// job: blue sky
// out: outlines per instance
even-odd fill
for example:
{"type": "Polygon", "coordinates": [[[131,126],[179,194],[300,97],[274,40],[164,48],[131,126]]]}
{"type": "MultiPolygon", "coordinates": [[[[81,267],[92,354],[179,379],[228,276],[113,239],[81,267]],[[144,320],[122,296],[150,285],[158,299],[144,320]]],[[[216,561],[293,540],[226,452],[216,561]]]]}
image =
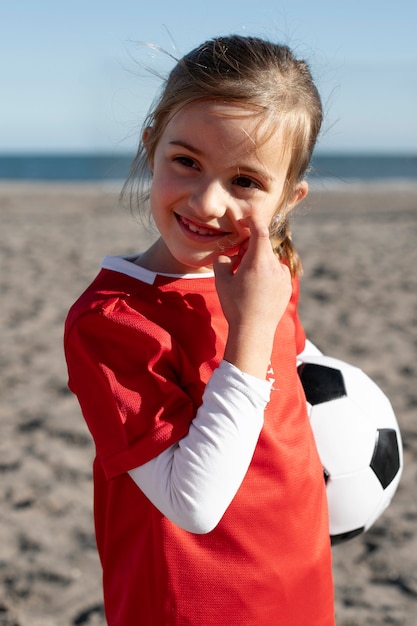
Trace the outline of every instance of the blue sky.
{"type": "Polygon", "coordinates": [[[318,148],[323,151],[396,152],[417,153],[417,5],[416,0],[351,0],[345,3],[325,0],[258,0],[250,4],[236,0],[180,1],[164,0],[145,3],[139,0],[3,0],[0,9],[0,152],[43,152],[106,151],[120,153],[133,150],[142,119],[160,84],[141,67],[147,64],[164,73],[172,67],[162,55],[154,55],[136,42],[145,41],[155,44],[179,56],[213,35],[236,33],[262,36],[289,44],[298,55],[308,60],[321,92],[326,112],[326,121],[318,148]]]}

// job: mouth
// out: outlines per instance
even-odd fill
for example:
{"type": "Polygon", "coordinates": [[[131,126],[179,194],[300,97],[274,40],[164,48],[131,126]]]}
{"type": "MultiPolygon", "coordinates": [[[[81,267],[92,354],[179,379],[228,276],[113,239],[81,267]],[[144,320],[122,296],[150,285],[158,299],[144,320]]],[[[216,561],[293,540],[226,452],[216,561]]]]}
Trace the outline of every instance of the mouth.
{"type": "Polygon", "coordinates": [[[209,239],[211,240],[220,238],[225,236],[229,236],[231,233],[227,231],[217,228],[212,227],[205,225],[200,224],[190,219],[175,213],[175,216],[180,227],[183,232],[188,235],[201,240],[205,240],[209,239]]]}

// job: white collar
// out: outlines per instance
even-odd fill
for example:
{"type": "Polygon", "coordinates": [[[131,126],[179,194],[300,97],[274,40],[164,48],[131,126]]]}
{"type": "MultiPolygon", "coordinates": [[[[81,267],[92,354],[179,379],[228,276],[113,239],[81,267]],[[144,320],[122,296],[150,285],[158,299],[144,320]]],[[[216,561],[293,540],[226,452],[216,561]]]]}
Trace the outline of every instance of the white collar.
{"type": "Polygon", "coordinates": [[[144,268],[134,262],[138,257],[137,253],[133,255],[125,256],[105,256],[100,266],[104,269],[115,271],[139,280],[148,284],[154,284],[155,280],[158,275],[179,279],[198,279],[213,277],[215,272],[200,273],[180,274],[157,273],[144,268]]]}

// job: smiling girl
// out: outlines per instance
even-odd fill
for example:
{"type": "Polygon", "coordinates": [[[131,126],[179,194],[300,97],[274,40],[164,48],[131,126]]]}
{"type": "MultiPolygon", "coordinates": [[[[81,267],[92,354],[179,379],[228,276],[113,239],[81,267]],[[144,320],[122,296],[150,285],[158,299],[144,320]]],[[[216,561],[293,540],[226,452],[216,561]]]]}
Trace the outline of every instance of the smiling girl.
{"type": "Polygon", "coordinates": [[[99,275],[71,309],[66,324],[65,345],[70,387],[77,396],[97,448],[94,470],[96,538],[102,566],[106,618],[110,626],[330,626],[334,625],[330,545],[323,473],[308,420],[304,395],[296,372],[296,356],[305,349],[305,335],[297,314],[299,260],[288,233],[288,213],[309,191],[303,178],[322,122],[321,102],[305,62],[296,60],[288,48],[259,39],[233,36],[207,41],[180,60],[168,78],[158,103],[147,119],[128,183],[144,183],[134,197],[143,208],[148,202],[160,236],[150,248],[130,257],[105,257],[99,275]],[[144,186],[151,172],[150,193],[144,186]]]}

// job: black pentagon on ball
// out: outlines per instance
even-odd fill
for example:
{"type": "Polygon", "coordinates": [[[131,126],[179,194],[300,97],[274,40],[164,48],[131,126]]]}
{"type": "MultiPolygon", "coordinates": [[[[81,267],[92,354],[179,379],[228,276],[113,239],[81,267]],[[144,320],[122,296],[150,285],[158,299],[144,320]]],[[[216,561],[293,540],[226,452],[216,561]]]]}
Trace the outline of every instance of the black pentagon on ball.
{"type": "Polygon", "coordinates": [[[376,439],[375,446],[370,466],[376,475],[384,489],[390,484],[397,474],[400,468],[400,461],[397,434],[394,429],[384,428],[386,429],[378,429],[376,439]]]}
{"type": "Polygon", "coordinates": [[[361,534],[365,531],[365,527],[361,527],[350,531],[336,535],[331,535],[330,538],[332,547],[333,546],[337,545],[354,538],[355,537],[361,534]]]}
{"type": "Polygon", "coordinates": [[[345,397],[347,396],[346,389],[342,373],[337,369],[317,364],[309,363],[302,363],[298,368],[298,373],[303,386],[307,401],[313,406],[345,397]]]}

